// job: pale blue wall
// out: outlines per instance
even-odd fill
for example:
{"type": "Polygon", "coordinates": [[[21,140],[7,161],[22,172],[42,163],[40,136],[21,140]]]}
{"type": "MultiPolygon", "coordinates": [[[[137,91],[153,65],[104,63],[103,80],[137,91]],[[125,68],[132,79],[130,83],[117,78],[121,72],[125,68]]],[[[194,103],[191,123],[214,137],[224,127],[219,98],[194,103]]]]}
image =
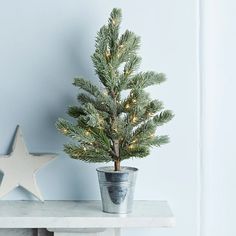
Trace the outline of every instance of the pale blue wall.
{"type": "MultiPolygon", "coordinates": [[[[168,235],[183,236],[196,235],[197,209],[197,95],[196,56],[196,0],[181,0],[177,1],[169,0],[148,0],[142,1],[128,0],[124,1],[112,0],[86,0],[39,0],[0,0],[0,154],[6,154],[8,150],[16,125],[20,123],[30,152],[38,152],[47,151],[60,152],[59,158],[40,171],[37,177],[38,183],[46,199],[99,199],[99,193],[95,169],[96,165],[83,163],[69,159],[62,152],[62,144],[67,140],[54,129],[54,124],[58,116],[65,116],[66,106],[76,102],[76,90],[71,84],[73,77],[77,75],[83,75],[88,78],[95,79],[90,57],[94,48],[94,39],[97,31],[106,21],[111,9],[115,6],[122,7],[124,16],[122,28],[130,28],[143,37],[141,53],[143,57],[142,69],[146,70],[150,69],[165,72],[170,80],[157,89],[149,89],[153,96],[162,99],[168,108],[173,109],[176,114],[174,121],[164,127],[160,132],[170,134],[172,142],[159,150],[153,150],[149,158],[142,160],[135,160],[126,164],[139,167],[140,171],[137,184],[136,199],[165,199],[169,201],[177,218],[177,228],[169,230],[148,230],[149,235],[168,235]]],[[[15,190],[5,199],[27,199],[31,197],[21,190],[15,190]]]]}
{"type": "Polygon", "coordinates": [[[202,92],[202,101],[205,101],[202,105],[202,150],[202,189],[202,236],[206,236],[210,235],[219,236],[225,235],[230,236],[236,236],[235,218],[236,206],[236,187],[236,171],[235,173],[236,161],[235,136],[236,128],[235,124],[236,118],[236,111],[234,110],[236,97],[235,89],[236,85],[235,75],[236,33],[235,23],[236,19],[235,11],[236,7],[236,1],[229,1],[221,0],[217,1],[211,0],[207,0],[203,2],[201,10],[202,15],[201,46],[202,92]]]}

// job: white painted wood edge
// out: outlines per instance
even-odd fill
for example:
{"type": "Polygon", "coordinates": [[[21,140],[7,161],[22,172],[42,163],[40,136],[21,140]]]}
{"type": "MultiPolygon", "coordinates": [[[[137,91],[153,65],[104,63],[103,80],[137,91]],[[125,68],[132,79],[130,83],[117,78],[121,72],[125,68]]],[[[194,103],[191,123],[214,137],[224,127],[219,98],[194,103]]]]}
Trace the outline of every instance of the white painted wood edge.
{"type": "Polygon", "coordinates": [[[19,220],[19,217],[5,217],[0,219],[0,228],[146,228],[173,227],[177,224],[174,217],[147,218],[148,217],[142,218],[106,218],[105,220],[101,218],[85,218],[65,217],[61,218],[47,217],[42,218],[38,217],[24,217],[19,220]]]}

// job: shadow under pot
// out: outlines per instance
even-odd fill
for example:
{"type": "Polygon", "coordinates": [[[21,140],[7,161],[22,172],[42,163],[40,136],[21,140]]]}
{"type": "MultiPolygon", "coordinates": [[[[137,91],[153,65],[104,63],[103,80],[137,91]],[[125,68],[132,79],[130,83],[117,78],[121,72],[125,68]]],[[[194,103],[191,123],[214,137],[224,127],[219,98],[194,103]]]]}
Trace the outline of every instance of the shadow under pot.
{"type": "Polygon", "coordinates": [[[114,167],[107,166],[109,167],[103,167],[97,168],[98,177],[100,188],[102,202],[103,210],[104,212],[111,213],[119,214],[124,213],[124,214],[132,212],[134,192],[136,180],[137,173],[138,169],[133,167],[122,167],[120,171],[114,171],[114,167]]]}

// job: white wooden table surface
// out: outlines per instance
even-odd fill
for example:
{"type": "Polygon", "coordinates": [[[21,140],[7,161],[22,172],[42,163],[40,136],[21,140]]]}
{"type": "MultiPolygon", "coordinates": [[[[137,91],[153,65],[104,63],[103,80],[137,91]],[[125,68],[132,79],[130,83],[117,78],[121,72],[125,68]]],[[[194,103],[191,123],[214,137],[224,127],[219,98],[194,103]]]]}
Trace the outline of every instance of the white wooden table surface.
{"type": "Polygon", "coordinates": [[[50,231],[53,231],[55,236],[80,235],[92,236],[103,235],[120,235],[119,228],[155,227],[171,227],[175,226],[175,219],[167,202],[165,201],[135,201],[133,211],[131,214],[124,215],[110,214],[102,212],[100,201],[47,201],[43,202],[33,201],[0,201],[0,228],[46,228],[50,231]]]}

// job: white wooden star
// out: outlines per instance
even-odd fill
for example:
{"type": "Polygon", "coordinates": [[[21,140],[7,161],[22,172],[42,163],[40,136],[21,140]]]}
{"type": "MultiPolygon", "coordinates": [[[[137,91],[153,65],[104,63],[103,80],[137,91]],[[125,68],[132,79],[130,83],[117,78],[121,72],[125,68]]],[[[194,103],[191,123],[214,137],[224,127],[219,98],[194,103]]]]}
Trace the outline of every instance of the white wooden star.
{"type": "Polygon", "coordinates": [[[30,154],[28,151],[24,142],[22,134],[19,126],[17,126],[16,133],[13,144],[12,148],[12,152],[8,155],[0,156],[0,169],[4,174],[0,188],[0,198],[4,196],[16,187],[20,186],[32,193],[36,197],[42,201],[44,200],[37,185],[35,175],[38,170],[44,165],[45,165],[49,162],[55,158],[56,154],[30,154]]]}

